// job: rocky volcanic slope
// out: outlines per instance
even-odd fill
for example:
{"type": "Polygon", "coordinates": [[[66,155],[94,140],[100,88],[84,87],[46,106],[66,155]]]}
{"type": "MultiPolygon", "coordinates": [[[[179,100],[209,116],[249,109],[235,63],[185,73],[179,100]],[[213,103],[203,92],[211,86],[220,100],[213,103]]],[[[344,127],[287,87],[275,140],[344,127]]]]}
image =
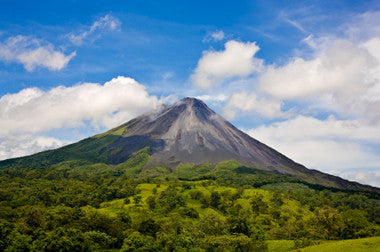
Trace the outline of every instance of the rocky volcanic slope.
{"type": "Polygon", "coordinates": [[[135,153],[145,147],[149,147],[151,151],[151,158],[146,167],[164,166],[172,170],[181,163],[199,164],[208,163],[216,164],[220,162],[233,159],[248,167],[294,176],[307,182],[340,189],[369,190],[378,189],[345,180],[338,177],[322,173],[314,170],[310,170],[301,165],[296,163],[280,153],[242,132],[209,108],[200,100],[193,98],[185,98],[175,104],[141,116],[107,132],[55,150],[43,152],[27,157],[7,160],[0,162],[0,167],[23,167],[28,165],[35,169],[34,165],[47,166],[60,162],[70,160],[85,160],[93,162],[104,162],[110,164],[118,164],[126,161],[135,153]]]}

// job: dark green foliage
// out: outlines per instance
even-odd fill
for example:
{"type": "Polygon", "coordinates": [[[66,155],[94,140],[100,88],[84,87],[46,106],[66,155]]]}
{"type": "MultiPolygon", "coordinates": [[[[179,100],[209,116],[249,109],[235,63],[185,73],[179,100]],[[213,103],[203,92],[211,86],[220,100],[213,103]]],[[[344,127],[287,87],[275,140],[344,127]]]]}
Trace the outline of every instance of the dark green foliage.
{"type": "Polygon", "coordinates": [[[156,205],[156,197],[154,196],[149,196],[146,200],[146,202],[151,210],[155,209],[156,205]]]}
{"type": "Polygon", "coordinates": [[[204,197],[202,192],[198,190],[195,190],[190,192],[190,196],[192,199],[199,200],[204,197]]]}
{"type": "Polygon", "coordinates": [[[221,197],[218,192],[215,192],[215,191],[211,193],[210,202],[211,207],[212,207],[216,209],[218,209],[219,205],[220,205],[221,197]]]}
{"type": "Polygon", "coordinates": [[[250,236],[250,230],[248,221],[245,217],[241,216],[230,216],[227,220],[229,228],[230,233],[235,234],[243,234],[247,236],[250,236]]]}
{"type": "Polygon", "coordinates": [[[116,242],[116,238],[113,238],[109,235],[105,233],[96,230],[94,231],[88,231],[84,233],[84,236],[86,241],[90,241],[91,244],[95,244],[98,245],[99,248],[106,248],[110,246],[112,244],[116,242]]]}
{"type": "Polygon", "coordinates": [[[268,208],[268,207],[267,203],[263,200],[263,196],[261,195],[254,195],[251,199],[250,203],[251,203],[252,210],[255,214],[266,213],[268,208]]]}
{"type": "Polygon", "coordinates": [[[132,233],[125,239],[124,238],[123,245],[120,251],[154,251],[156,248],[154,242],[154,238],[150,236],[144,235],[136,231],[132,233]]]}
{"type": "Polygon", "coordinates": [[[188,207],[184,207],[182,210],[182,214],[185,216],[190,217],[190,218],[195,219],[199,218],[199,214],[194,208],[188,207]]]}
{"type": "Polygon", "coordinates": [[[266,251],[267,249],[265,242],[255,242],[245,235],[240,234],[238,235],[234,235],[212,236],[208,236],[201,240],[201,247],[207,251],[262,251],[266,251]]]}
{"type": "Polygon", "coordinates": [[[210,211],[206,213],[206,215],[200,220],[199,225],[199,227],[200,231],[206,235],[222,235],[227,234],[227,224],[220,215],[213,211],[210,211]]]}
{"type": "Polygon", "coordinates": [[[143,234],[148,235],[154,237],[156,236],[156,234],[160,228],[160,226],[154,219],[150,218],[147,219],[143,220],[142,220],[138,227],[138,231],[143,234]]]}
{"type": "Polygon", "coordinates": [[[162,192],[158,200],[158,202],[161,206],[164,212],[167,213],[173,210],[174,209],[185,205],[185,202],[182,195],[180,193],[175,187],[171,186],[169,186],[166,190],[162,192]]]}
{"type": "Polygon", "coordinates": [[[142,199],[141,195],[135,195],[133,198],[134,204],[139,204],[140,203],[142,199]]]}

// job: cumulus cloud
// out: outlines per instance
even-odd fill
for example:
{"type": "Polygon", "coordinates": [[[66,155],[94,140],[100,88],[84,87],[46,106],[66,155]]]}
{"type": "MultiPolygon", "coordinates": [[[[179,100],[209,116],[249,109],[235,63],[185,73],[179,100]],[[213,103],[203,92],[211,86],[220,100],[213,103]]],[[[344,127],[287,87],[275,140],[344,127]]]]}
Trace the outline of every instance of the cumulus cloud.
{"type": "Polygon", "coordinates": [[[82,45],[85,39],[97,33],[100,33],[106,31],[110,31],[117,30],[119,29],[121,24],[120,20],[110,15],[106,15],[106,16],[100,18],[96,21],[86,30],[78,34],[71,33],[67,35],[69,39],[73,44],[78,45],[82,45]]]}
{"type": "Polygon", "coordinates": [[[75,51],[68,55],[66,55],[61,51],[55,49],[53,45],[48,42],[30,37],[26,36],[19,35],[12,37],[8,38],[4,43],[0,43],[0,60],[6,62],[13,62],[22,64],[27,71],[31,72],[37,67],[42,67],[51,70],[55,71],[63,69],[76,54],[75,51]]]}
{"type": "Polygon", "coordinates": [[[380,44],[376,44],[378,38],[374,38],[361,44],[355,44],[347,40],[336,40],[324,51],[317,55],[314,59],[307,60],[300,58],[294,58],[287,64],[281,67],[269,66],[259,78],[259,91],[281,100],[298,100],[310,102],[315,107],[320,107],[327,110],[334,111],[345,116],[350,115],[354,115],[359,116],[364,115],[368,118],[375,120],[380,120],[380,76],[379,72],[380,68],[380,60],[377,58],[380,44]]]}
{"type": "Polygon", "coordinates": [[[60,86],[47,91],[43,91],[37,88],[28,88],[14,94],[7,94],[0,98],[0,139],[2,144],[0,148],[0,153],[3,158],[23,154],[27,152],[31,153],[35,150],[41,150],[59,145],[63,142],[49,138],[44,137],[40,135],[53,129],[72,128],[77,128],[86,125],[90,123],[93,127],[110,128],[114,127],[148,110],[153,109],[160,105],[161,101],[155,96],[150,96],[143,85],[130,78],[120,76],[107,82],[102,85],[97,83],[86,83],[80,84],[70,87],[60,86]],[[28,144],[19,150],[15,150],[17,143],[21,143],[23,138],[28,144]]]}
{"type": "Polygon", "coordinates": [[[367,40],[371,38],[380,36],[380,11],[371,11],[363,13],[353,16],[350,20],[351,22],[344,24],[342,28],[345,32],[348,38],[354,41],[360,41],[367,40]]]}
{"type": "MultiPolygon", "coordinates": [[[[357,118],[374,123],[380,123],[380,24],[379,20],[380,12],[361,14],[354,18],[355,22],[343,25],[344,35],[339,38],[333,35],[315,36],[311,34],[301,41],[310,47],[312,52],[303,57],[295,56],[283,65],[268,65],[263,63],[260,71],[255,74],[253,78],[245,78],[251,80],[251,89],[242,101],[252,100],[252,104],[261,99],[274,101],[278,104],[298,104],[292,108],[301,113],[319,110],[328,113],[334,113],[342,117],[351,118],[357,118]],[[298,105],[302,104],[302,110],[298,105]]],[[[238,90],[230,99],[225,109],[227,112],[232,110],[257,113],[266,118],[276,118],[276,113],[263,113],[260,106],[248,106],[244,104],[240,105],[233,101],[234,97],[244,97],[238,90]]],[[[291,105],[286,107],[292,109],[291,105]]]]}
{"type": "Polygon", "coordinates": [[[64,127],[75,127],[84,123],[84,121],[89,121],[96,126],[103,126],[109,128],[127,120],[149,109],[157,106],[161,102],[154,96],[150,96],[142,85],[130,78],[120,76],[102,85],[95,83],[85,83],[70,87],[60,86],[45,92],[37,88],[31,88],[25,89],[15,94],[7,94],[0,98],[0,135],[4,136],[16,133],[36,133],[64,127]]]}
{"type": "Polygon", "coordinates": [[[246,77],[260,70],[262,66],[262,60],[255,58],[254,56],[260,48],[254,43],[249,42],[245,43],[232,40],[225,43],[225,49],[222,51],[216,51],[212,50],[203,52],[203,56],[198,62],[197,67],[191,77],[192,82],[198,87],[205,89],[210,88],[222,82],[227,79],[237,77],[246,77]]]}

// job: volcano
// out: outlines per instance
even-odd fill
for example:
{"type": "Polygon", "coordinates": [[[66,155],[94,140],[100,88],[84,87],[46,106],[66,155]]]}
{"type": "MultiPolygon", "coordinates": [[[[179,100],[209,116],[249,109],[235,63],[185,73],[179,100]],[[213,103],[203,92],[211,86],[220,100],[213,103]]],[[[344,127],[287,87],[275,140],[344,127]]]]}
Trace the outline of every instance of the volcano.
{"type": "Polygon", "coordinates": [[[150,152],[150,157],[143,169],[151,169],[158,166],[165,167],[172,173],[179,164],[201,165],[207,163],[214,165],[229,160],[235,160],[245,166],[256,169],[294,177],[308,183],[341,189],[378,191],[378,189],[317,171],[308,169],[266,145],[256,140],[238,129],[222,117],[209,108],[205,103],[198,99],[192,98],[185,98],[170,106],[164,106],[157,110],[144,114],[102,134],[99,134],[76,143],[54,150],[46,151],[25,157],[0,161],[0,168],[8,167],[19,168],[25,167],[32,168],[48,167],[61,162],[72,160],[82,160],[93,163],[105,163],[111,167],[127,161],[136,153],[144,148],[148,148],[150,152]]]}
{"type": "Polygon", "coordinates": [[[108,132],[109,134],[123,130],[120,138],[108,147],[109,153],[116,153],[117,149],[123,149],[116,154],[111,155],[109,161],[115,164],[125,161],[131,154],[147,146],[151,148],[151,157],[148,166],[164,166],[173,169],[180,163],[202,164],[208,162],[214,164],[224,161],[233,159],[245,165],[260,169],[273,171],[284,174],[298,174],[298,170],[304,172],[302,167],[278,152],[254,139],[238,129],[213,111],[202,101],[194,98],[185,98],[172,106],[164,108],[160,111],[148,113],[130,121],[123,125],[108,132]]]}

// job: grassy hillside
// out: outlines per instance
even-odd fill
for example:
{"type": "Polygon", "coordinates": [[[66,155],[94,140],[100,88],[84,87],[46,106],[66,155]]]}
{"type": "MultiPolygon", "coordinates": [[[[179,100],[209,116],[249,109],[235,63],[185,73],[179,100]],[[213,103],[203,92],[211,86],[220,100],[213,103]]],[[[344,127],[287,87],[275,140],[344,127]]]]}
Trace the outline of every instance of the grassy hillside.
{"type": "Polygon", "coordinates": [[[323,251],[328,252],[348,252],[346,251],[355,252],[365,252],[369,251],[374,252],[380,252],[380,237],[373,237],[371,238],[353,239],[347,240],[330,242],[326,242],[322,244],[308,247],[301,249],[294,250],[294,251],[307,252],[319,252],[323,251]]]}

